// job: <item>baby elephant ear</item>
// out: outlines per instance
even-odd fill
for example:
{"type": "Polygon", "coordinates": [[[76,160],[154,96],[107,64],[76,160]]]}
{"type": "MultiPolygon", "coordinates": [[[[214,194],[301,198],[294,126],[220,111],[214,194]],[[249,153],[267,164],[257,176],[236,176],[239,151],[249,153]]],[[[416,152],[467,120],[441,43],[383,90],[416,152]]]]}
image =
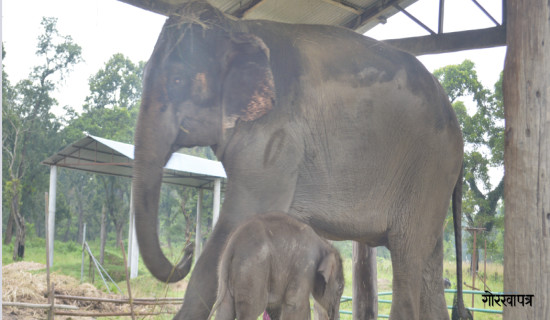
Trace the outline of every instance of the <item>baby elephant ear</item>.
{"type": "Polygon", "coordinates": [[[230,44],[222,62],[225,68],[225,77],[223,85],[223,96],[222,101],[224,113],[224,128],[230,128],[234,126],[237,119],[244,121],[252,121],[257,119],[266,114],[273,106],[275,99],[275,91],[269,56],[269,50],[263,41],[256,36],[246,33],[231,34],[230,44]]]}
{"type": "Polygon", "coordinates": [[[330,281],[332,273],[335,271],[336,265],[336,261],[337,259],[334,253],[330,253],[325,255],[319,265],[317,271],[313,291],[313,295],[315,298],[320,297],[324,295],[327,283],[330,281]]]}

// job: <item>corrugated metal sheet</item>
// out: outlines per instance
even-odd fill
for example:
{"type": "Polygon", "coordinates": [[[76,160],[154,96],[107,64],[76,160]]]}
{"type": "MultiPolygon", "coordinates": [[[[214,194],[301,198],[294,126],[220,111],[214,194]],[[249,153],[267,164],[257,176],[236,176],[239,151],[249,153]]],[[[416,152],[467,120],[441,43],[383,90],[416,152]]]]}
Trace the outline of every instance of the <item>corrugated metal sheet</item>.
{"type": "MultiPolygon", "coordinates": [[[[93,136],[89,135],[69,145],[41,162],[46,165],[54,165],[72,169],[117,176],[132,177],[134,154],[134,149],[133,145],[93,136]]],[[[163,182],[168,183],[206,189],[212,189],[214,180],[218,178],[227,179],[223,166],[220,162],[178,153],[174,153],[165,167],[163,177],[163,182]]],[[[222,179],[222,187],[225,185],[222,179]]]]}
{"type": "Polygon", "coordinates": [[[261,19],[291,23],[316,24],[323,24],[343,26],[363,33],[380,23],[384,23],[386,19],[400,11],[393,6],[396,4],[405,8],[418,0],[209,0],[213,5],[228,14],[245,19],[261,19]]]}

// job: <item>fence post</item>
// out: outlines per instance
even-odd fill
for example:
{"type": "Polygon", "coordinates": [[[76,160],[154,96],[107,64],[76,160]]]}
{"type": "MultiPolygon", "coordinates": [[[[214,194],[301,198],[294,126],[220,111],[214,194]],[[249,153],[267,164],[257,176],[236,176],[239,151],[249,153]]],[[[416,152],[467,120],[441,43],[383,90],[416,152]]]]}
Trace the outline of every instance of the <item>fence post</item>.
{"type": "Polygon", "coordinates": [[[353,276],[352,283],[353,289],[352,312],[354,320],[376,320],[378,316],[377,275],[376,262],[376,249],[354,241],[353,244],[353,276]]]}

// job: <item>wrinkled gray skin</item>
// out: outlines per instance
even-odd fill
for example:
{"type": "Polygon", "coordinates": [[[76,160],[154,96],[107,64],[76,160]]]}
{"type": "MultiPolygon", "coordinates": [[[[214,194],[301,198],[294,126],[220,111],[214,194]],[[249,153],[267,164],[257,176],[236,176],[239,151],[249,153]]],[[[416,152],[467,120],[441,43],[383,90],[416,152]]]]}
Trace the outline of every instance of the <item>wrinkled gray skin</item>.
{"type": "Polygon", "coordinates": [[[283,213],[270,213],[255,216],[242,225],[231,235],[223,252],[218,269],[218,289],[217,300],[213,308],[216,313],[216,320],[255,320],[267,309],[272,320],[283,319],[292,319],[301,320],[310,319],[310,307],[309,296],[312,295],[324,314],[323,319],[339,320],[339,305],[345,283],[342,266],[342,262],[339,252],[325,240],[320,238],[309,226],[283,213]]]}
{"type": "MultiPolygon", "coordinates": [[[[174,269],[160,249],[157,230],[159,197],[162,169],[173,152],[183,147],[211,146],[224,166],[228,177],[224,201],[219,220],[194,269],[182,307],[175,319],[206,319],[215,300],[217,284],[216,267],[227,236],[243,221],[256,213],[282,211],[306,223],[326,238],[356,240],[372,246],[386,246],[391,252],[393,268],[393,319],[447,319],[442,280],[442,232],[444,219],[455,184],[459,185],[463,145],[458,122],[446,95],[434,77],[412,56],[346,29],[327,26],[285,24],[266,21],[243,21],[230,19],[208,4],[192,2],[167,20],[145,70],[142,103],[135,136],[135,157],[133,191],[138,239],[143,260],[153,275],[163,281],[178,281],[186,275],[184,264],[174,269]]],[[[455,213],[455,219],[460,227],[460,214],[455,213]]]]}

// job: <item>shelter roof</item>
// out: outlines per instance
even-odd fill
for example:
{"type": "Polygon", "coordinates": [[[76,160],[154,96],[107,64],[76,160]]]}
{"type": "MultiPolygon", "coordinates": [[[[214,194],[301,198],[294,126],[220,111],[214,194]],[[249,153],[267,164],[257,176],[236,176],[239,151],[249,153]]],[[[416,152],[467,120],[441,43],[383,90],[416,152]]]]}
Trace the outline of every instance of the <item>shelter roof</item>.
{"type": "MultiPolygon", "coordinates": [[[[134,149],[133,145],[89,135],[70,144],[42,162],[43,164],[109,175],[128,177],[132,177],[134,157],[134,149]]],[[[174,153],[164,168],[163,182],[172,184],[212,190],[215,179],[222,178],[222,183],[226,176],[223,166],[220,162],[178,153],[174,153]]]]}
{"type": "Polygon", "coordinates": [[[290,23],[319,24],[325,24],[342,26],[363,33],[380,23],[384,23],[390,17],[399,12],[401,8],[405,8],[418,0],[303,0],[299,1],[293,0],[251,0],[247,1],[237,0],[209,0],[213,5],[228,14],[245,19],[262,19],[290,23]]]}
{"type": "MultiPolygon", "coordinates": [[[[400,11],[430,34],[426,36],[387,40],[385,42],[414,55],[431,54],[473,49],[487,48],[506,45],[506,11],[505,0],[502,0],[502,22],[498,22],[477,0],[471,0],[487,17],[493,21],[494,26],[489,28],[445,33],[443,29],[444,19],[444,1],[438,1],[438,30],[432,30],[406,10],[418,0],[207,0],[213,5],[227,14],[242,19],[262,19],[290,23],[318,24],[333,25],[348,28],[360,33],[364,33],[377,25],[386,23],[389,18],[400,11]]],[[[118,0],[159,14],[168,15],[189,0],[118,0]]]]}

